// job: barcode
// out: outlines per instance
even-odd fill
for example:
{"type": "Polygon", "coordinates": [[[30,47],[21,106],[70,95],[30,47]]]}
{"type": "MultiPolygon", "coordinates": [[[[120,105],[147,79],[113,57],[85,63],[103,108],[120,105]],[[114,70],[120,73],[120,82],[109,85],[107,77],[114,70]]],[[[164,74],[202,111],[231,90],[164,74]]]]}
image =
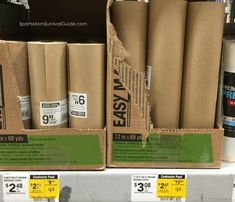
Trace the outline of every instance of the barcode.
{"type": "Polygon", "coordinates": [[[22,113],[22,117],[29,117],[30,115],[29,111],[23,111],[22,113]]]}
{"type": "Polygon", "coordinates": [[[55,202],[57,201],[53,198],[51,199],[45,198],[35,198],[34,197],[33,202],[55,202]]]}
{"type": "Polygon", "coordinates": [[[85,112],[78,112],[78,116],[81,116],[85,117],[85,112]]]}
{"type": "Polygon", "coordinates": [[[181,202],[182,200],[182,198],[160,198],[160,201],[172,201],[181,202]]]}
{"type": "Polygon", "coordinates": [[[75,116],[81,117],[85,117],[85,112],[71,111],[71,114],[75,116]]]}

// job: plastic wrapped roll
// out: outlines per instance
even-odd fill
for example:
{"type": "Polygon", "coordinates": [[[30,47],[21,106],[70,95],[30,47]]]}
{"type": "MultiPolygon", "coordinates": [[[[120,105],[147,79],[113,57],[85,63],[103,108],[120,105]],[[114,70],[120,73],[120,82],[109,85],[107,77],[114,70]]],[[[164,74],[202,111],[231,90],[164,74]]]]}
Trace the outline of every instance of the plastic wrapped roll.
{"type": "Polygon", "coordinates": [[[42,43],[44,42],[29,42],[28,45],[29,73],[30,72],[31,99],[32,113],[32,118],[33,128],[37,129],[40,128],[60,128],[67,127],[68,123],[68,114],[67,91],[66,50],[66,43],[62,42],[42,43]]]}
{"type": "Polygon", "coordinates": [[[152,67],[152,77],[150,94],[151,112],[152,120],[155,128],[179,128],[180,110],[181,87],[183,60],[185,31],[186,13],[187,3],[182,0],[151,0],[149,7],[149,19],[148,56],[148,65],[152,67]]]}
{"type": "Polygon", "coordinates": [[[103,129],[105,126],[105,65],[105,44],[68,44],[69,70],[69,122],[71,128],[89,129],[103,129]]]}
{"type": "Polygon", "coordinates": [[[118,37],[122,41],[125,48],[129,54],[128,58],[125,59],[131,66],[142,72],[146,71],[145,70],[146,62],[146,52],[147,30],[148,8],[148,3],[135,1],[121,1],[112,3],[111,12],[111,20],[117,32],[118,37]]]}
{"type": "Polygon", "coordinates": [[[214,128],[216,105],[218,83],[220,64],[221,49],[224,21],[224,4],[217,2],[193,2],[188,4],[187,29],[184,68],[182,100],[181,119],[181,128],[214,128]]]}
{"type": "Polygon", "coordinates": [[[235,162],[235,91],[234,93],[235,85],[235,41],[233,40],[225,40],[223,44],[223,60],[222,64],[223,78],[223,126],[225,130],[224,135],[225,135],[224,140],[224,144],[223,159],[227,161],[231,161],[235,162]]]}
{"type": "Polygon", "coordinates": [[[28,65],[28,61],[27,42],[9,41],[7,43],[8,49],[8,53],[10,65],[12,65],[16,77],[18,93],[19,96],[18,96],[20,104],[22,116],[22,119],[24,126],[25,129],[30,129],[31,127],[31,111],[30,94],[29,73],[28,65]]]}

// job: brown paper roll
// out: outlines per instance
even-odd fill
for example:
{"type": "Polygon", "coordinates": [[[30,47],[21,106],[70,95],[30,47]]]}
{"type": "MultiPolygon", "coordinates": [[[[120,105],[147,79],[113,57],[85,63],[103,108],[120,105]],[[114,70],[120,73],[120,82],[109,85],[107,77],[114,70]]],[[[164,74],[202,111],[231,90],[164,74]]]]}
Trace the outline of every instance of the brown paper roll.
{"type": "Polygon", "coordinates": [[[223,70],[228,72],[232,72],[235,73],[235,40],[231,40],[231,39],[229,40],[224,40],[223,43],[223,70]]]}
{"type": "Polygon", "coordinates": [[[213,128],[215,119],[216,101],[218,84],[221,50],[223,30],[224,20],[224,4],[216,2],[193,2],[188,5],[186,42],[183,83],[182,101],[181,110],[181,128],[213,128]]]}
{"type": "Polygon", "coordinates": [[[149,21],[148,55],[148,65],[152,67],[152,75],[150,95],[151,113],[152,120],[155,128],[179,128],[180,107],[181,89],[182,70],[183,64],[184,42],[185,31],[186,11],[187,3],[182,0],[150,0],[149,21]]]}
{"type": "Polygon", "coordinates": [[[8,48],[8,53],[10,65],[13,67],[17,82],[17,85],[19,93],[19,97],[22,115],[23,125],[24,123],[24,128],[28,129],[31,128],[31,116],[30,95],[29,74],[28,63],[28,59],[27,46],[26,42],[9,41],[7,42],[8,48]]]}
{"type": "Polygon", "coordinates": [[[32,116],[33,128],[58,128],[67,127],[68,118],[67,105],[67,91],[66,68],[66,43],[60,42],[49,43],[35,42],[29,42],[28,45],[29,69],[30,74],[31,94],[32,116]]]}
{"type": "Polygon", "coordinates": [[[99,129],[104,128],[105,124],[105,44],[68,44],[69,58],[69,119],[70,127],[73,128],[87,129],[88,128],[94,129],[99,129]]]}
{"type": "Polygon", "coordinates": [[[113,2],[111,9],[111,18],[118,35],[119,39],[122,41],[125,48],[129,52],[129,56],[126,61],[133,67],[142,72],[146,71],[145,70],[146,60],[146,51],[147,29],[148,7],[148,3],[143,2],[131,1],[123,1],[119,2],[113,2]]]}

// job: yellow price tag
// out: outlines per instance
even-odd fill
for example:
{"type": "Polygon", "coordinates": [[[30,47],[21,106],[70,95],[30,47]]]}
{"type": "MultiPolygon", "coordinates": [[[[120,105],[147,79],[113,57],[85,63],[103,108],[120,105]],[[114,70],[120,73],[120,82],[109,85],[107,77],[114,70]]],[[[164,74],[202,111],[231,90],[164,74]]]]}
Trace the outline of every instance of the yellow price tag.
{"type": "Polygon", "coordinates": [[[29,194],[30,198],[44,198],[44,180],[36,180],[32,179],[32,181],[30,178],[29,187],[29,194]]]}
{"type": "Polygon", "coordinates": [[[184,201],[186,200],[187,184],[187,180],[185,175],[160,175],[158,176],[157,185],[157,198],[161,199],[162,200],[179,200],[184,201]]]}
{"type": "Polygon", "coordinates": [[[29,197],[32,199],[59,199],[60,184],[59,180],[58,175],[32,175],[30,176],[29,185],[29,197]]]}

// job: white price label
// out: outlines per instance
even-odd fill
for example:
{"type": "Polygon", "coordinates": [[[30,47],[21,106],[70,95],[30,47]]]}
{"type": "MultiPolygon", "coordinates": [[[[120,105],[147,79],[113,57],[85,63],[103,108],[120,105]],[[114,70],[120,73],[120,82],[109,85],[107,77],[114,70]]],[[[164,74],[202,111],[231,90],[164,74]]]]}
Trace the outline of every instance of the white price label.
{"type": "Polygon", "coordinates": [[[67,122],[68,120],[68,113],[67,115],[68,110],[67,99],[64,100],[52,102],[40,102],[40,118],[41,126],[53,126],[60,125],[67,122]]]}
{"type": "Polygon", "coordinates": [[[3,178],[3,192],[4,202],[11,202],[15,201],[20,202],[24,202],[28,201],[28,182],[29,176],[19,175],[4,175],[3,178]]]}
{"type": "Polygon", "coordinates": [[[134,175],[136,176],[132,176],[132,188],[131,197],[132,201],[146,201],[144,202],[151,201],[157,201],[156,194],[157,186],[156,188],[157,176],[151,175],[152,176],[140,175],[134,175]]]}
{"type": "Polygon", "coordinates": [[[69,92],[69,115],[76,118],[87,118],[88,114],[87,113],[87,96],[88,98],[87,94],[83,93],[79,93],[69,92]]]}
{"type": "Polygon", "coordinates": [[[30,100],[30,96],[21,96],[19,97],[20,103],[22,116],[22,120],[27,120],[31,119],[31,109],[30,100]]]}

